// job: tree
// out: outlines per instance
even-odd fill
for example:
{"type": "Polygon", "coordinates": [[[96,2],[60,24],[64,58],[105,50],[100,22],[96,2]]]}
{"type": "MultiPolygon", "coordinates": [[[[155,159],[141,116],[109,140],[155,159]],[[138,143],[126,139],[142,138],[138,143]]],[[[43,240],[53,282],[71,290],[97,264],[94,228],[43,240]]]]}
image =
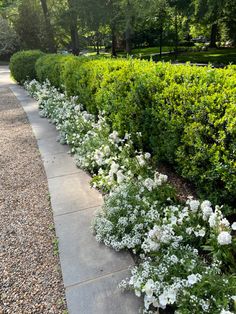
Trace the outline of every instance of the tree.
{"type": "Polygon", "coordinates": [[[42,8],[44,15],[45,22],[46,36],[46,44],[49,52],[56,52],[55,42],[53,29],[51,24],[49,12],[47,2],[47,0],[40,0],[42,8]]]}
{"type": "Polygon", "coordinates": [[[118,31],[120,28],[120,23],[121,25],[123,19],[123,15],[121,9],[122,8],[120,0],[106,0],[105,4],[106,12],[106,17],[107,23],[110,27],[111,31],[112,45],[112,56],[116,57],[117,55],[116,49],[117,45],[117,37],[118,31]]]}
{"type": "Polygon", "coordinates": [[[43,18],[41,8],[39,4],[36,0],[22,0],[18,8],[18,13],[17,17],[14,22],[15,29],[20,39],[20,45],[22,49],[44,49],[44,41],[45,35],[43,25],[43,18]]]}
{"type": "Polygon", "coordinates": [[[210,47],[215,48],[216,46],[217,37],[219,29],[219,23],[222,18],[224,14],[224,9],[227,1],[223,0],[194,0],[195,10],[195,15],[198,21],[200,21],[205,24],[207,24],[211,26],[210,40],[210,47]]]}
{"type": "Polygon", "coordinates": [[[80,6],[79,14],[82,25],[87,28],[94,39],[94,43],[96,47],[97,54],[99,54],[99,44],[101,40],[102,35],[101,31],[106,22],[105,11],[105,4],[104,0],[92,0],[88,1],[86,0],[82,0],[80,6]]]}
{"type": "Polygon", "coordinates": [[[71,36],[72,52],[75,55],[79,55],[80,51],[79,43],[78,26],[78,1],[74,0],[68,0],[68,5],[69,9],[68,12],[69,18],[70,32],[71,36]]]}
{"type": "Polygon", "coordinates": [[[13,28],[10,27],[6,19],[3,19],[0,15],[0,56],[9,56],[15,52],[19,46],[19,40],[16,33],[13,28]]]}
{"type": "Polygon", "coordinates": [[[149,9],[150,11],[149,16],[152,18],[153,22],[153,23],[158,30],[159,34],[160,58],[162,55],[163,35],[165,27],[167,23],[170,18],[170,11],[169,13],[170,8],[168,3],[167,0],[152,0],[150,4],[150,8],[149,9]]]}

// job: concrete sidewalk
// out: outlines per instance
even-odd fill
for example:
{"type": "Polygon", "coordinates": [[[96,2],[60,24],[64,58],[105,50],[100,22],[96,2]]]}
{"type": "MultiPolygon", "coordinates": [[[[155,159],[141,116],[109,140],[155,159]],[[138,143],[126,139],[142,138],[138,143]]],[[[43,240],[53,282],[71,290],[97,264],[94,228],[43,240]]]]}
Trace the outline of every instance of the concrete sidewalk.
{"type": "Polygon", "coordinates": [[[87,174],[76,167],[72,157],[68,153],[68,147],[57,142],[58,133],[53,125],[49,124],[47,120],[39,117],[38,112],[38,106],[36,101],[27,95],[26,91],[21,87],[11,81],[8,67],[0,66],[0,87],[9,87],[13,92],[23,107],[27,115],[36,138],[46,171],[57,236],[59,240],[59,251],[68,308],[70,314],[137,314],[142,306],[141,300],[135,297],[133,293],[122,293],[117,286],[122,279],[126,278],[129,274],[129,267],[135,264],[130,254],[126,252],[118,253],[101,244],[97,243],[91,231],[90,227],[92,218],[103,202],[101,194],[89,185],[90,178],[87,174]]]}

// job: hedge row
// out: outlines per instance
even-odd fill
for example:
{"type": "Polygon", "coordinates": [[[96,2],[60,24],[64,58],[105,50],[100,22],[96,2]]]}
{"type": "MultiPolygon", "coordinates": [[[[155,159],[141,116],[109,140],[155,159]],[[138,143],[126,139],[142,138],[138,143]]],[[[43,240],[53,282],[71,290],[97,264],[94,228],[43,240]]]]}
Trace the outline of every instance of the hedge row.
{"type": "Polygon", "coordinates": [[[159,162],[167,162],[173,165],[182,176],[190,180],[204,194],[214,203],[226,203],[233,205],[235,201],[236,189],[236,66],[231,66],[224,69],[213,69],[209,67],[199,67],[187,65],[172,65],[168,63],[156,63],[142,60],[112,59],[102,59],[94,60],[69,56],[45,55],[36,62],[36,78],[41,81],[48,78],[53,85],[65,89],[69,95],[77,95],[81,101],[91,113],[104,112],[115,130],[122,134],[129,132],[133,134],[140,131],[143,135],[143,146],[154,154],[159,162]]]}
{"type": "Polygon", "coordinates": [[[12,75],[15,80],[21,84],[23,84],[27,79],[29,80],[33,80],[36,76],[35,64],[38,59],[44,55],[44,53],[38,50],[34,50],[32,51],[21,51],[16,53],[11,57],[10,62],[10,70],[12,75]]]}

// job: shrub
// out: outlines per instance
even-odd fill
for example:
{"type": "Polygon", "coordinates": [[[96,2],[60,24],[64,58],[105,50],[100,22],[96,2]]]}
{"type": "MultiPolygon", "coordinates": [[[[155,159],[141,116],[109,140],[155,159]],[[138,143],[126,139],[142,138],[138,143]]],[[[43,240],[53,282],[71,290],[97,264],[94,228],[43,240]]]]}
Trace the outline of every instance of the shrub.
{"type": "Polygon", "coordinates": [[[111,128],[117,131],[122,138],[127,133],[132,134],[135,148],[139,149],[148,150],[155,155],[157,161],[171,163],[181,175],[195,184],[204,197],[207,196],[214,204],[221,203],[234,204],[236,195],[236,161],[235,157],[236,127],[235,113],[236,77],[235,66],[230,66],[224,69],[216,69],[186,65],[173,65],[169,63],[156,63],[148,61],[135,59],[114,59],[78,57],[70,57],[50,55],[42,58],[38,61],[36,66],[39,79],[43,81],[48,78],[53,85],[58,86],[64,85],[66,92],[71,96],[77,96],[87,111],[93,114],[103,113],[111,128]],[[142,144],[137,137],[138,132],[142,132],[142,144]]]}
{"type": "Polygon", "coordinates": [[[66,56],[55,54],[50,54],[42,57],[38,59],[35,66],[37,79],[41,82],[43,82],[47,80],[49,80],[52,85],[58,88],[61,88],[64,83],[62,77],[63,72],[67,62],[74,59],[75,57],[71,55],[66,56]]]}
{"type": "Polygon", "coordinates": [[[44,55],[44,53],[40,51],[36,50],[31,50],[29,51],[21,51],[16,53],[11,57],[10,62],[10,68],[11,74],[16,81],[21,84],[22,84],[27,80],[32,80],[36,78],[35,64],[38,59],[44,55]]]}
{"type": "Polygon", "coordinates": [[[68,62],[65,68],[63,75],[65,88],[69,95],[77,95],[80,101],[85,105],[86,109],[92,113],[98,113],[98,108],[95,97],[97,92],[98,92],[105,77],[110,73],[123,66],[125,60],[121,60],[101,59],[98,57],[92,59],[85,57],[79,57],[81,58],[72,59],[68,62]]]}

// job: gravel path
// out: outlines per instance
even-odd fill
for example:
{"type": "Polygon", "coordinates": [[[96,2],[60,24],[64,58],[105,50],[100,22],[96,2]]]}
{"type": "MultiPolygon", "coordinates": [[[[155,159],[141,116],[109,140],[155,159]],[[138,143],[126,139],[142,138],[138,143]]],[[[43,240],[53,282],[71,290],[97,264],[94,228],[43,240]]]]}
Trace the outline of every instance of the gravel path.
{"type": "Polygon", "coordinates": [[[47,181],[42,162],[33,133],[23,110],[15,97],[9,89],[0,89],[0,231],[0,313],[20,314],[37,313],[67,313],[66,308],[59,259],[55,254],[56,249],[53,243],[55,239],[55,232],[53,226],[53,218],[49,200],[47,181]]]}

